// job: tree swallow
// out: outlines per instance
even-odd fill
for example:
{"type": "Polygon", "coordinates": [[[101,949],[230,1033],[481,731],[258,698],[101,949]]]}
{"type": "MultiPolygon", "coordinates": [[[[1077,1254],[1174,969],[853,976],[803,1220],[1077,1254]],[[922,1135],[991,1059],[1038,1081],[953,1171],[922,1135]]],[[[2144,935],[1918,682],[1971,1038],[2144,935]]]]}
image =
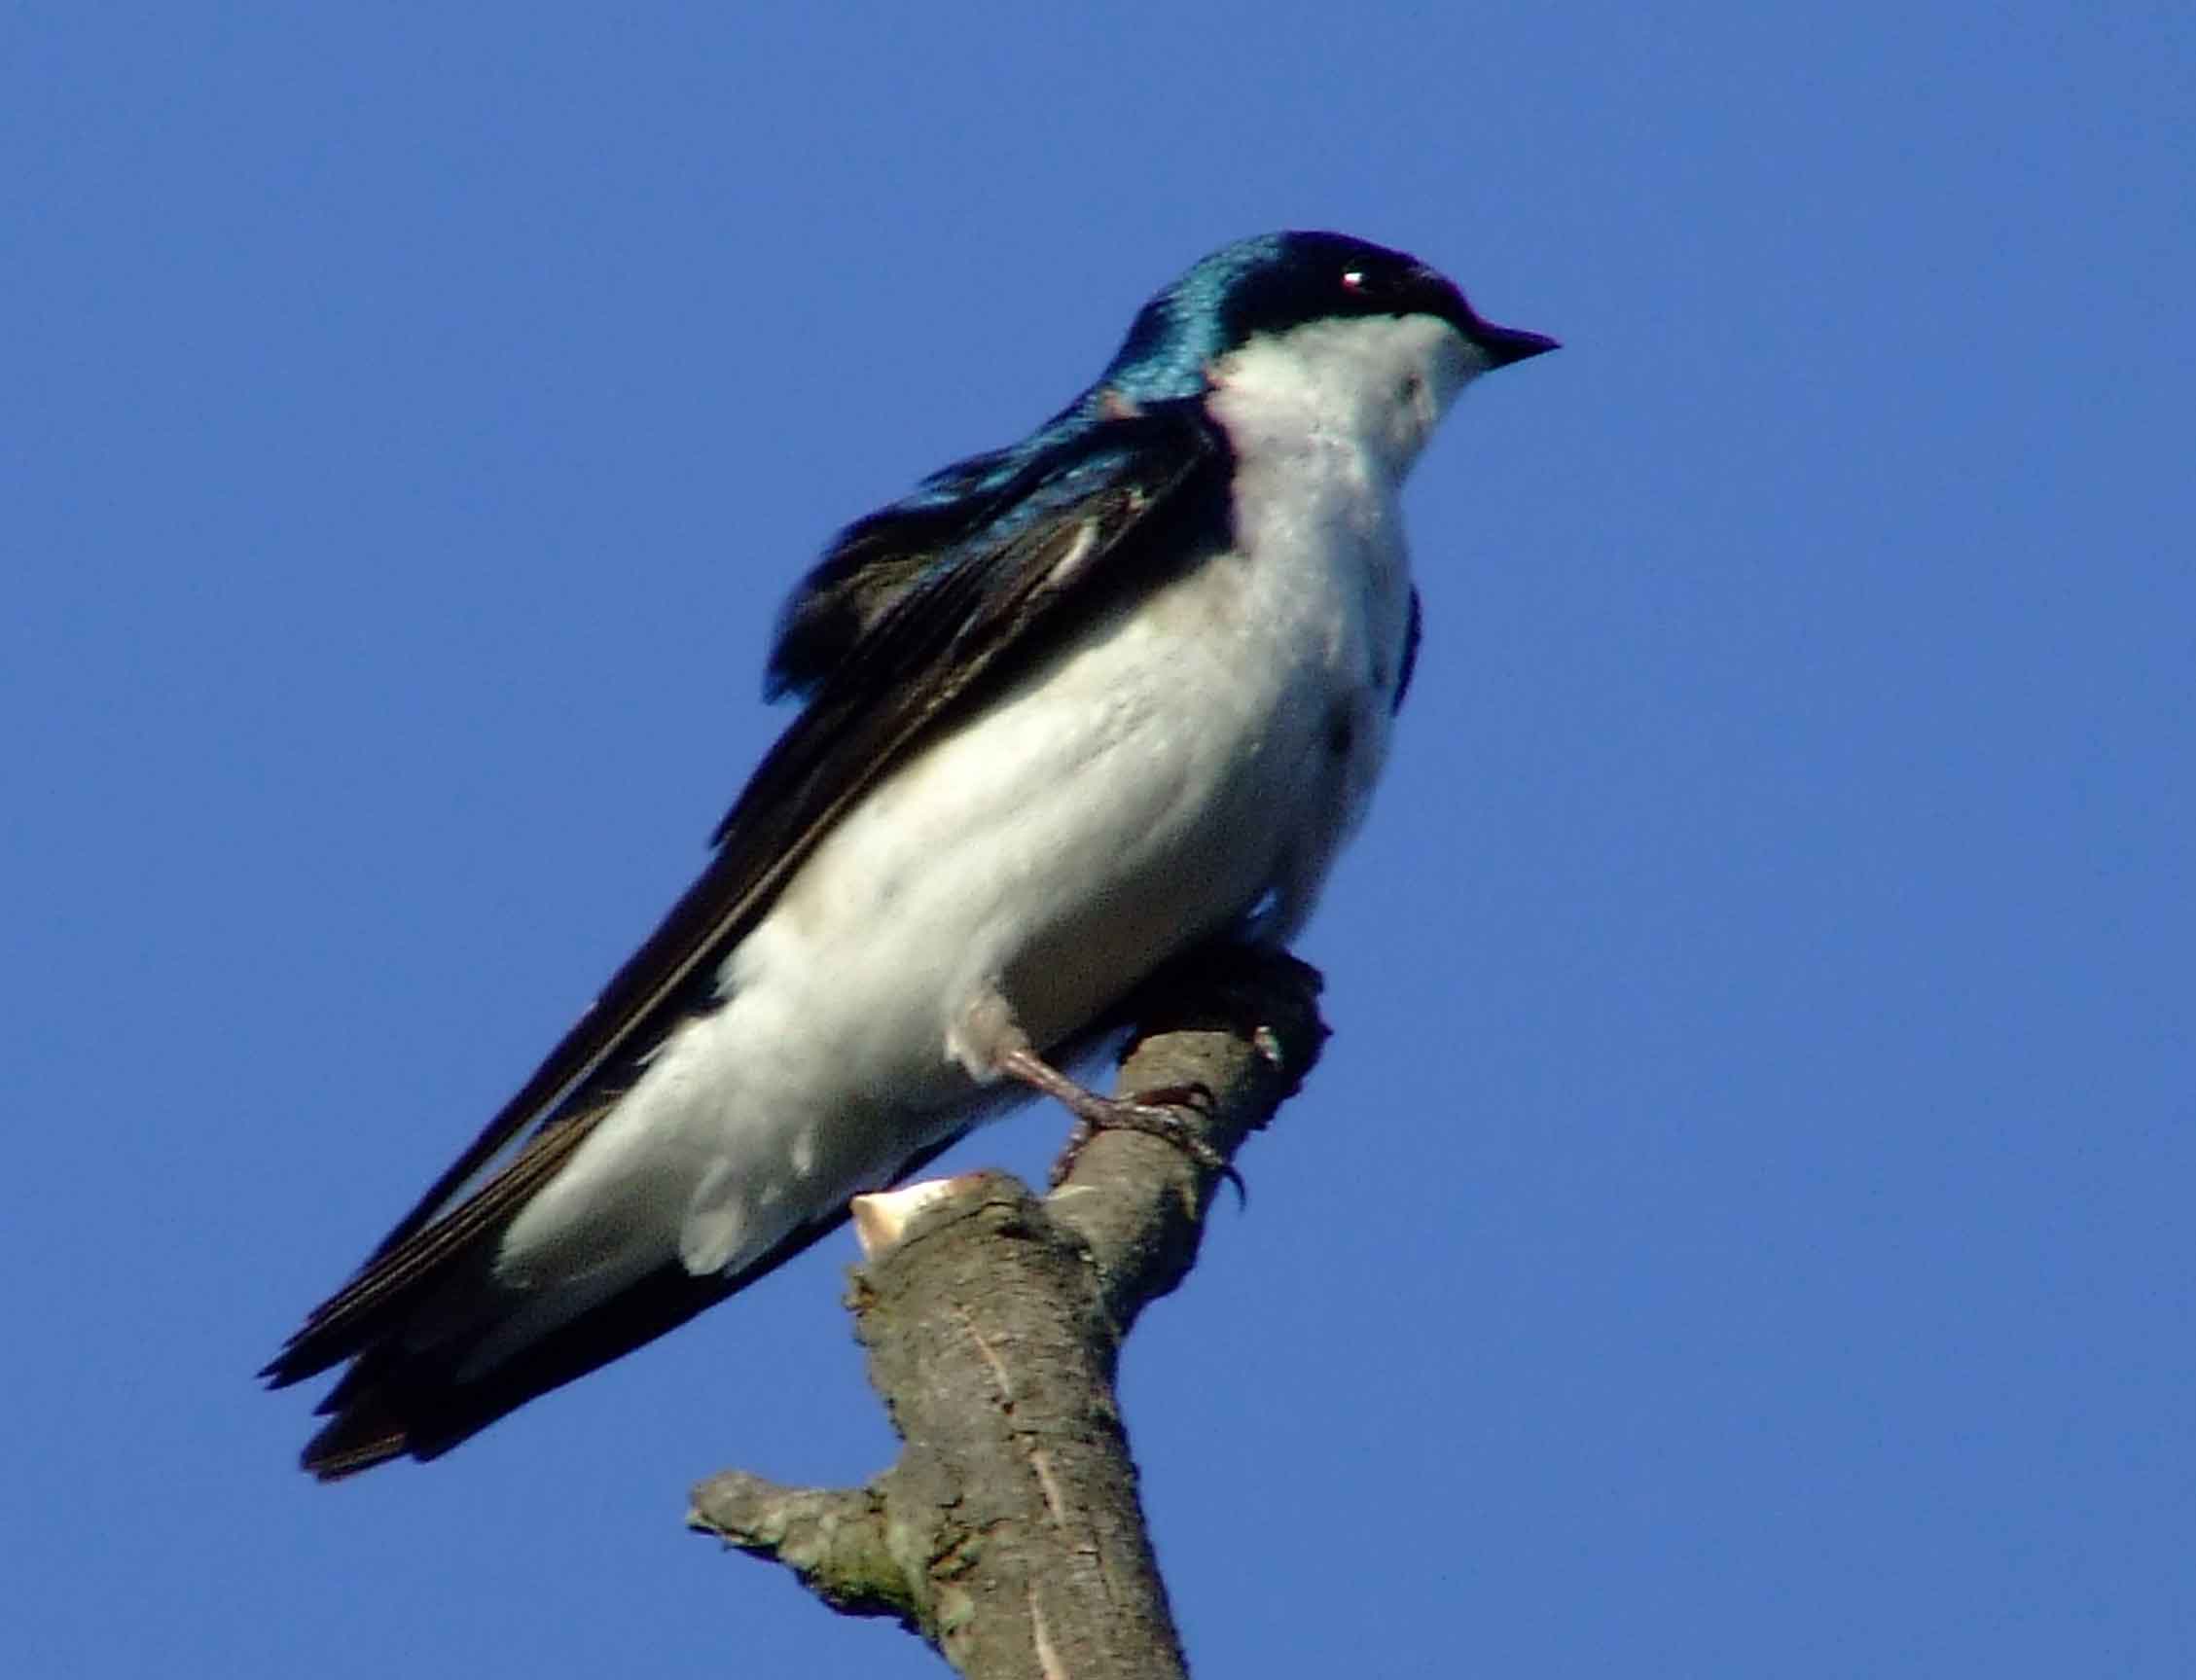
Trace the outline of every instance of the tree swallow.
{"type": "Polygon", "coordinates": [[[1206,257],[1142,307],[1099,379],[1021,443],[953,464],[842,532],[783,610],[765,691],[806,701],[718,827],[706,869],[520,1090],[261,1374],[280,1387],[344,1363],[303,1465],[328,1480],[405,1454],[431,1459],[531,1399],[628,1352],[748,1284],[842,1222],[849,1197],[914,1171],[1011,1098],[1040,1090],[1100,1124],[1128,1109],[1061,1073],[1131,992],[1168,960],[1218,940],[1279,947],[1309,916],[1333,860],[1365,812],[1419,644],[1398,497],[1402,483],[1448,406],[1474,376],[1555,347],[1546,336],[1489,325],[1449,279],[1408,256],[1336,233],[1288,232],[1243,240],[1206,257]]]}

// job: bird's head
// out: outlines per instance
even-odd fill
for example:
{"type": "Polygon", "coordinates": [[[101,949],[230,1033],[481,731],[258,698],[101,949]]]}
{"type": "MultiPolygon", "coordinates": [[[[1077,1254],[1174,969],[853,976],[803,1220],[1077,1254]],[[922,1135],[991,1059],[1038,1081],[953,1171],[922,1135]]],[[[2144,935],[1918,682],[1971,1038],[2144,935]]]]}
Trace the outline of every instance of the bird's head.
{"type": "Polygon", "coordinates": [[[1494,325],[1477,314],[1454,281],[1412,256],[1347,235],[1321,232],[1281,232],[1240,240],[1206,257],[1143,306],[1093,394],[1101,402],[1123,407],[1194,396],[1213,387],[1287,387],[1312,393],[1391,443],[1400,466],[1407,466],[1457,394],[1476,375],[1557,347],[1556,340],[1540,334],[1494,325]]]}

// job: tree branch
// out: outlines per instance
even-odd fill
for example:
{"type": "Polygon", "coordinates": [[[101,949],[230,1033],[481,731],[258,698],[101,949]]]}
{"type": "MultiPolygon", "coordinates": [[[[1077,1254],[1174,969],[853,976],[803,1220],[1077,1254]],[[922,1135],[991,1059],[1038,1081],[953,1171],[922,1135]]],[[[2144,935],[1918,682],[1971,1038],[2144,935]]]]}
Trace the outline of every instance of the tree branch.
{"type": "MultiPolygon", "coordinates": [[[[786,1564],[825,1602],[848,1614],[891,1616],[928,1640],[961,1674],[982,1677],[1182,1676],[1185,1665],[1144,1523],[1113,1381],[1119,1343],[1145,1304],[1170,1291],[1190,1269],[1219,1174],[1172,1144],[1141,1132],[1100,1131],[1042,1201],[1012,1178],[987,1171],[857,1199],[854,1213],[867,1263],[854,1270],[849,1298],[872,1376],[905,1446],[897,1462],[861,1490],[791,1489],[732,1470],[694,1489],[689,1524],[745,1552],[786,1564]]],[[[1170,969],[1134,1001],[1139,1029],[1117,1082],[1123,1093],[1203,1088],[1212,1103],[1176,1110],[1227,1161],[1309,1073],[1325,1032],[1316,1013],[1317,973],[1291,958],[1228,949],[1170,969]]]]}

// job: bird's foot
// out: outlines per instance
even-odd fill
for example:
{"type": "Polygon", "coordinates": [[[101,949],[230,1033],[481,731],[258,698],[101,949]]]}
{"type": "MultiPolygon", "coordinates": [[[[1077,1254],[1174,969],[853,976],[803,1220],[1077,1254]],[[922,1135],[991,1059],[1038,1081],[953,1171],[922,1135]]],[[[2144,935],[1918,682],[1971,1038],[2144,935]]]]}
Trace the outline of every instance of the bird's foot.
{"type": "Polygon", "coordinates": [[[1181,1111],[1210,1117],[1216,1101],[1210,1089],[1201,1084],[1160,1088],[1112,1098],[1093,1091],[1055,1068],[1030,1050],[1017,1046],[997,1055],[997,1070],[1062,1103],[1075,1117],[1075,1125],[1050,1174],[1050,1188],[1062,1186],[1079,1156],[1097,1134],[1107,1129],[1139,1131],[1170,1143],[1194,1162],[1232,1185],[1242,1205],[1247,1198],[1243,1180],[1222,1154],[1206,1141],[1181,1111]]]}
{"type": "Polygon", "coordinates": [[[1141,1090],[1116,1098],[1085,1090],[1069,1105],[1077,1120],[1050,1174],[1050,1186],[1057,1189],[1065,1181],[1086,1146],[1102,1130],[1132,1130],[1161,1139],[1178,1149],[1199,1166],[1228,1183],[1236,1192],[1240,1205],[1247,1201],[1243,1178],[1217,1149],[1212,1148],[1181,1110],[1208,1119],[1213,1112],[1215,1099],[1209,1088],[1198,1083],[1141,1090]]]}

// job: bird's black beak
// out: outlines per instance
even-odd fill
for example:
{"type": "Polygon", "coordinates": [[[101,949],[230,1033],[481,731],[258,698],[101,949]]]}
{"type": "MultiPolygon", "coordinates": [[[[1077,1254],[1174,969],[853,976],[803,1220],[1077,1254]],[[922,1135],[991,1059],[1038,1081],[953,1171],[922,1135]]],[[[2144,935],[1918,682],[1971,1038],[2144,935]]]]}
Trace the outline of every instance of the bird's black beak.
{"type": "Polygon", "coordinates": [[[1551,337],[1524,330],[1499,327],[1482,322],[1478,324],[1472,336],[1475,342],[1485,353],[1492,368],[1500,368],[1560,347],[1559,341],[1551,337]]]}

